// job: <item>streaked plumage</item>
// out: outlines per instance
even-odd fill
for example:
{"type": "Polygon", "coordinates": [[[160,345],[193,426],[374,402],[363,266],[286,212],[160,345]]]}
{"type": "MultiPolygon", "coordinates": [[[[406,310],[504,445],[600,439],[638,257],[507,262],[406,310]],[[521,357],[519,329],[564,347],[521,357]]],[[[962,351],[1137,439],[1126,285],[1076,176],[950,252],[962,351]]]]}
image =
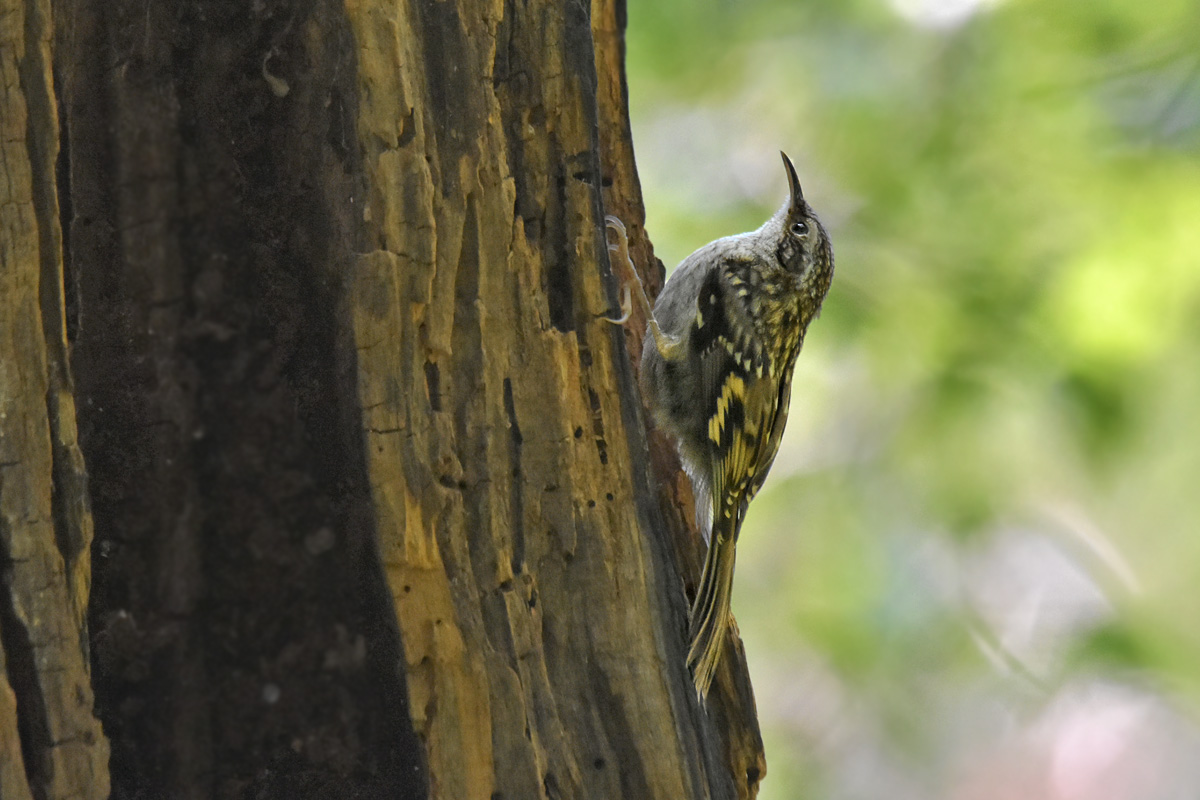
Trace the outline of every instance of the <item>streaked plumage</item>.
{"type": "MultiPolygon", "coordinates": [[[[793,369],[808,325],[817,316],[832,279],[833,255],[827,234],[803,196],[792,163],[783,155],[790,185],[789,200],[759,230],[714,241],[689,256],[674,270],[654,305],[642,360],[642,383],[658,424],[675,438],[682,461],[693,482],[709,548],[691,612],[689,663],[699,695],[706,695],[718,665],[728,621],[737,537],[748,505],[761,486],[775,458],[787,419],[793,369]]],[[[615,250],[624,251],[623,240],[615,250]]]]}

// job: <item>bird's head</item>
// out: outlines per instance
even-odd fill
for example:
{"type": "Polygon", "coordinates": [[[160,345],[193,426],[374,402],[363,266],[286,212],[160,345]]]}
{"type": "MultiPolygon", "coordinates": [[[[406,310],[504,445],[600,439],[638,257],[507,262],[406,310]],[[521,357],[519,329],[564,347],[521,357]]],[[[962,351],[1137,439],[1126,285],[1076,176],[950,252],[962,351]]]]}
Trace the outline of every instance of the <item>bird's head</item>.
{"type": "Polygon", "coordinates": [[[830,286],[833,272],[833,253],[829,238],[812,208],[805,200],[795,169],[787,154],[781,153],[789,184],[789,195],[787,200],[761,231],[772,236],[776,242],[775,255],[780,265],[790,273],[799,276],[801,289],[806,296],[806,301],[819,306],[830,286]]]}

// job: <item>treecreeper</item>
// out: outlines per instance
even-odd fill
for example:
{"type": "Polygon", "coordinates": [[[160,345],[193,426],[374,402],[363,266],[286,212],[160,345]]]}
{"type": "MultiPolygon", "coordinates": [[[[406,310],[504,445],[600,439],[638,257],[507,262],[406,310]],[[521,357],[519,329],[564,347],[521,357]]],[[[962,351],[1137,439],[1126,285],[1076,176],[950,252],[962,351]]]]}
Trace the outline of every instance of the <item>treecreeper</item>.
{"type": "Polygon", "coordinates": [[[629,256],[625,228],[615,216],[605,218],[616,239],[608,245],[616,268],[622,271],[622,317],[610,321],[623,324],[631,317],[631,299],[639,303],[649,322],[641,364],[641,385],[657,424],[671,435],[695,490],[698,520],[709,546],[691,610],[688,662],[699,697],[705,698],[715,675],[731,620],[730,602],[737,540],[749,504],[763,484],[775,458],[787,419],[795,364],[808,327],[818,315],[833,278],[834,260],[830,239],[804,195],[791,160],[781,152],[790,190],[784,205],[757,230],[715,240],[686,257],[671,274],[652,309],[629,256]]]}

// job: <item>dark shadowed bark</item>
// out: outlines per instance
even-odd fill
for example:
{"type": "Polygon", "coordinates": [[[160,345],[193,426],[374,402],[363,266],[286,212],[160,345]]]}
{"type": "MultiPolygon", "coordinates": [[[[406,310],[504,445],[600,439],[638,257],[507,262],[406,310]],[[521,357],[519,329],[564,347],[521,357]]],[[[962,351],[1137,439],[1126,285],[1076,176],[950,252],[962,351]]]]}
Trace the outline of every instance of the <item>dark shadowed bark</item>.
{"type": "Polygon", "coordinates": [[[108,746],[114,798],[750,798],[765,769],[745,666],[735,641],[706,708],[697,703],[684,663],[687,604],[703,548],[690,527],[690,492],[666,440],[647,431],[634,375],[641,333],[606,323],[616,298],[603,236],[603,213],[621,216],[652,288],[663,278],[646,238],[627,118],[623,74],[623,3],[524,2],[244,0],[168,3],[54,0],[54,48],[45,1],[2,0],[4,174],[0,399],[0,539],[5,576],[0,615],[6,681],[0,687],[0,794],[16,797],[106,796],[108,746]]]}

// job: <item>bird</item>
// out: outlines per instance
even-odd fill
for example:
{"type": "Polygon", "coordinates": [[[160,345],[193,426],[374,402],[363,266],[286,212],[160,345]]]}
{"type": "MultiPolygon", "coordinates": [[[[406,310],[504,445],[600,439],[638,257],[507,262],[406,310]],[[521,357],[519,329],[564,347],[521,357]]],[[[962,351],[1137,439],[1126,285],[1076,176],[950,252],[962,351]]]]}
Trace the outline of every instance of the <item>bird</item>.
{"type": "Polygon", "coordinates": [[[673,270],[652,308],[629,254],[625,226],[614,215],[606,218],[610,259],[624,275],[620,299],[623,316],[608,321],[625,324],[636,301],[648,321],[640,370],[640,386],[657,425],[671,436],[694,488],[699,525],[709,547],[689,615],[689,645],[687,661],[699,699],[705,701],[720,661],[726,631],[732,621],[730,606],[737,540],[749,504],[762,486],[776,456],[788,416],[794,367],[810,323],[818,316],[833,279],[834,259],[830,238],[805,196],[791,160],[781,152],[790,191],[784,203],[758,230],[717,239],[692,253],[673,270]]]}

